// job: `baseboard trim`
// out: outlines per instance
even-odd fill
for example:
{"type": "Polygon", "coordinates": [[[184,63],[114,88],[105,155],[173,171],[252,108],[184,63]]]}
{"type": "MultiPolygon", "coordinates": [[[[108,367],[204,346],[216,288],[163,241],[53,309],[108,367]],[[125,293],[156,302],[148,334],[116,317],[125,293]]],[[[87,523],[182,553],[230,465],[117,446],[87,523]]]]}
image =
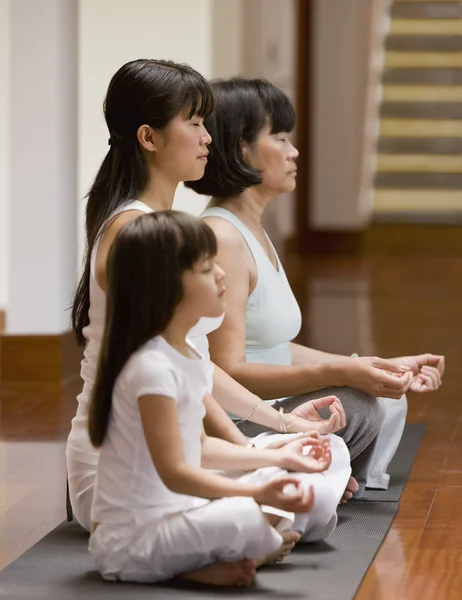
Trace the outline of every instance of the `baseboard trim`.
{"type": "Polygon", "coordinates": [[[366,232],[364,249],[366,255],[377,256],[444,257],[462,257],[462,224],[423,223],[382,223],[376,222],[366,232]]]}
{"type": "Polygon", "coordinates": [[[352,231],[348,230],[313,230],[307,232],[297,240],[293,239],[289,240],[288,247],[289,252],[297,251],[304,255],[335,255],[358,256],[363,253],[365,232],[356,230],[352,231]]]}
{"type": "Polygon", "coordinates": [[[373,225],[377,224],[382,225],[386,224],[391,225],[400,225],[404,224],[415,225],[446,226],[450,227],[455,226],[462,226],[462,212],[456,211],[422,211],[418,212],[410,211],[389,211],[375,212],[373,218],[373,225]]]}
{"type": "Polygon", "coordinates": [[[79,377],[82,351],[77,345],[71,331],[66,331],[61,334],[53,335],[14,335],[4,334],[0,336],[0,386],[1,390],[42,391],[60,391],[69,383],[79,377]]]}
{"type": "Polygon", "coordinates": [[[294,237],[288,240],[286,246],[286,251],[288,255],[300,254],[304,256],[342,256],[347,257],[370,256],[397,256],[442,257],[447,256],[462,257],[462,223],[456,222],[451,223],[434,221],[430,222],[381,222],[377,220],[362,231],[329,230],[319,231],[308,231],[301,237],[294,237]]]}

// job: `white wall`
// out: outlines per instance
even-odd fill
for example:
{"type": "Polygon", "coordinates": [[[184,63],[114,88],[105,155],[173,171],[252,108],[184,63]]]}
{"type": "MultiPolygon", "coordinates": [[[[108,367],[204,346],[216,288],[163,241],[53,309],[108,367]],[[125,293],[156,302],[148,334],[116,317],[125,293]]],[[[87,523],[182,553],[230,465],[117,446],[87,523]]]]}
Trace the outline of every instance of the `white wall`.
{"type": "Polygon", "coordinates": [[[9,117],[9,36],[9,0],[0,0],[0,309],[5,309],[8,301],[8,274],[9,252],[8,226],[9,214],[9,187],[8,183],[9,175],[9,154],[8,150],[9,140],[8,129],[9,117]]]}
{"type": "MultiPolygon", "coordinates": [[[[85,0],[79,0],[79,45],[78,136],[78,180],[76,193],[79,200],[78,233],[78,260],[81,265],[83,250],[83,218],[85,203],[83,199],[106,152],[108,136],[102,113],[102,104],[110,78],[122,64],[134,58],[147,57],[167,58],[182,62],[187,62],[207,77],[227,77],[240,73],[242,64],[243,6],[244,0],[197,0],[193,3],[189,0],[85,0]]],[[[0,308],[8,308],[8,275],[10,258],[8,234],[9,208],[9,141],[8,126],[10,118],[8,103],[10,93],[9,20],[9,7],[11,0],[0,0],[0,308]]],[[[175,207],[198,214],[208,200],[181,186],[175,200],[175,207]]],[[[39,4],[47,0],[34,0],[39,4]]]]}
{"type": "MultiPolygon", "coordinates": [[[[209,78],[212,74],[212,0],[168,0],[132,0],[128,1],[100,0],[80,0],[79,32],[79,174],[78,197],[84,197],[107,150],[108,134],[102,113],[102,106],[107,87],[111,77],[123,63],[138,58],[161,58],[188,63],[209,78]]],[[[199,214],[207,201],[181,185],[175,199],[175,208],[199,214]]],[[[83,222],[84,201],[80,201],[80,223],[83,222]]],[[[79,233],[81,257],[83,246],[83,226],[79,233]]]]}
{"type": "Polygon", "coordinates": [[[77,0],[14,0],[10,5],[10,104],[8,117],[11,129],[8,148],[9,154],[10,199],[9,214],[9,300],[6,332],[13,334],[56,334],[68,329],[69,315],[67,311],[74,293],[76,274],[76,210],[77,56],[77,0]]]}
{"type": "MultiPolygon", "coordinates": [[[[243,74],[248,77],[262,77],[267,79],[284,90],[295,106],[296,94],[296,35],[297,4],[296,0],[245,0],[243,24],[244,28],[243,39],[243,74]]],[[[277,249],[280,254],[284,252],[286,240],[295,234],[295,202],[294,193],[282,195],[272,201],[264,213],[264,225],[277,249]]]]}
{"type": "Polygon", "coordinates": [[[381,26],[386,14],[387,0],[314,0],[314,59],[312,133],[313,153],[311,224],[318,229],[360,229],[367,223],[372,211],[372,180],[375,125],[378,121],[378,96],[370,86],[377,87],[381,69],[380,56],[383,47],[381,26]]]}
{"type": "Polygon", "coordinates": [[[242,74],[244,55],[244,2],[249,0],[212,0],[212,55],[211,78],[227,78],[242,74]]]}

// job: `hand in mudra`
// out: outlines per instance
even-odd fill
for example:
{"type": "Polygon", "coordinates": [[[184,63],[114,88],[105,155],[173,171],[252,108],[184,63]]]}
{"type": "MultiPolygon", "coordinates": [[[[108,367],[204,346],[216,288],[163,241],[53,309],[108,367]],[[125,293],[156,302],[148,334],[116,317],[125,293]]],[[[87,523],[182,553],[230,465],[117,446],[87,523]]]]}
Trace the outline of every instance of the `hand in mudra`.
{"type": "Polygon", "coordinates": [[[321,436],[315,432],[311,434],[300,434],[286,444],[283,444],[278,451],[281,456],[281,467],[289,471],[293,471],[309,473],[320,473],[326,470],[330,466],[332,458],[331,455],[330,440],[328,436],[321,436]]]}
{"type": "Polygon", "coordinates": [[[285,424],[289,432],[308,432],[317,431],[320,435],[334,433],[338,431],[346,426],[346,417],[344,409],[339,399],[334,395],[325,397],[305,402],[286,415],[285,416],[285,424]],[[321,408],[329,408],[331,415],[329,419],[323,419],[318,412],[321,408]]]}
{"type": "Polygon", "coordinates": [[[299,479],[292,476],[288,475],[283,477],[273,480],[258,487],[254,495],[255,501],[260,504],[264,504],[292,512],[298,513],[303,512],[310,512],[314,504],[314,493],[313,486],[309,486],[308,490],[304,490],[299,479]]]}
{"type": "Polygon", "coordinates": [[[445,368],[445,360],[444,356],[427,353],[420,355],[402,357],[394,359],[390,359],[394,362],[408,366],[413,374],[413,379],[409,389],[414,392],[421,393],[430,392],[438,390],[442,383],[442,378],[445,368]]]}

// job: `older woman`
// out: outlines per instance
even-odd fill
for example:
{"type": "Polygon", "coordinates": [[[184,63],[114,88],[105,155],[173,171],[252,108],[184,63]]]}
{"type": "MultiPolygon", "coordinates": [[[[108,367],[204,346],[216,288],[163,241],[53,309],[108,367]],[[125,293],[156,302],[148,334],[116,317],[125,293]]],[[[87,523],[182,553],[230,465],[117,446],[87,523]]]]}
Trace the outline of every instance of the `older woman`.
{"type": "MultiPolygon", "coordinates": [[[[217,103],[215,113],[206,119],[206,126],[213,138],[204,178],[189,184],[196,192],[214,197],[203,217],[213,229],[219,241],[219,262],[227,273],[227,292],[226,315],[221,326],[209,335],[211,359],[237,381],[281,411],[292,410],[308,400],[334,394],[340,398],[347,416],[347,426],[340,432],[350,450],[353,472],[359,485],[357,496],[361,496],[367,482],[371,487],[386,488],[388,483],[387,467],[397,448],[404,426],[407,408],[405,394],[408,389],[419,392],[435,390],[440,386],[445,358],[429,354],[385,360],[371,357],[346,357],[329,354],[293,343],[301,325],[301,314],[276,252],[262,225],[262,217],[266,207],[276,196],[295,189],[297,169],[295,161],[299,153],[288,138],[296,122],[293,108],[285,93],[267,81],[236,78],[213,83],[217,103]]],[[[251,436],[262,429],[244,422],[242,431],[251,436]]]]}

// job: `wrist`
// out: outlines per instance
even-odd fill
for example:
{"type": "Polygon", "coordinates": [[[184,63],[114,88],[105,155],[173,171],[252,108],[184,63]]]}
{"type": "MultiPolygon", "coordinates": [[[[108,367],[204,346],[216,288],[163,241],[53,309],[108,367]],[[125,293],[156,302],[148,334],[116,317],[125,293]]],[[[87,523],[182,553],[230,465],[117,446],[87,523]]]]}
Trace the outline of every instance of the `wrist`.
{"type": "Polygon", "coordinates": [[[262,488],[261,484],[260,486],[253,486],[253,490],[251,494],[251,496],[257,504],[264,504],[263,499],[261,496],[262,488]]]}
{"type": "Polygon", "coordinates": [[[257,493],[260,486],[254,484],[239,482],[241,481],[234,481],[232,486],[231,486],[227,495],[228,497],[232,496],[241,497],[248,497],[255,498],[255,494],[257,493]]]}
{"type": "Polygon", "coordinates": [[[270,464],[267,466],[275,466],[282,469],[286,469],[286,458],[284,453],[282,449],[278,448],[279,449],[268,449],[264,451],[270,454],[271,452],[270,460],[270,464]]]}
{"type": "Polygon", "coordinates": [[[306,426],[307,420],[299,417],[290,413],[284,413],[284,422],[288,433],[298,433],[306,431],[306,426]]]}
{"type": "Polygon", "coordinates": [[[351,359],[350,358],[342,360],[325,363],[321,366],[323,370],[322,376],[326,383],[326,387],[332,387],[330,386],[339,387],[348,385],[349,381],[349,364],[351,359]]]}
{"type": "Polygon", "coordinates": [[[248,452],[247,457],[241,467],[245,472],[257,469],[276,466],[281,468],[283,458],[278,449],[262,448],[255,447],[248,452]]]}

